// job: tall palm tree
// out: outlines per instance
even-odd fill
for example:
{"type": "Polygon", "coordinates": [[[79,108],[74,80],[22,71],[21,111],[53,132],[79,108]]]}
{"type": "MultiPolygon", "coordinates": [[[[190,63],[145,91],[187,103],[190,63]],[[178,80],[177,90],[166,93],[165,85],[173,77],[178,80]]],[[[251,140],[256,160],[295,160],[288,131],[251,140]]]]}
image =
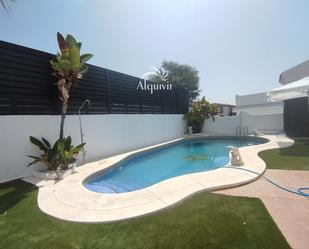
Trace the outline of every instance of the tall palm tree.
{"type": "Polygon", "coordinates": [[[6,1],[4,0],[0,0],[0,2],[5,11],[8,13],[7,4],[6,6],[6,1]]]}
{"type": "Polygon", "coordinates": [[[0,0],[1,5],[3,9],[4,9],[7,14],[9,13],[9,10],[6,3],[6,0],[0,0]]]}
{"type": "MultiPolygon", "coordinates": [[[[8,15],[9,13],[9,9],[7,4],[7,0],[0,0],[0,3],[3,8],[8,15]]],[[[15,0],[10,0],[13,1],[15,0]]]]}
{"type": "Polygon", "coordinates": [[[59,92],[59,97],[62,103],[61,114],[60,132],[59,139],[64,139],[64,122],[69,100],[71,88],[79,85],[79,81],[83,78],[86,73],[88,69],[86,62],[94,56],[91,54],[86,54],[80,55],[81,43],[77,42],[73,36],[68,34],[65,39],[58,31],[57,35],[57,39],[60,50],[60,53],[58,53],[55,60],[50,61],[51,65],[54,70],[53,75],[59,78],[57,84],[59,92]]]}

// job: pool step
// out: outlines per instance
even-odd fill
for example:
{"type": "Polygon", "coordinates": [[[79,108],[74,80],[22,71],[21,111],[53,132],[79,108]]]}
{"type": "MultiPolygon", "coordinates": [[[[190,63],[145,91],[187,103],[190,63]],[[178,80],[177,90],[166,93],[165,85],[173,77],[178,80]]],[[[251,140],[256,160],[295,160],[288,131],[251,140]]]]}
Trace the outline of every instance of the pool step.
{"type": "Polygon", "coordinates": [[[124,181],[121,179],[114,179],[112,180],[107,180],[99,182],[91,182],[86,184],[88,189],[92,190],[93,191],[103,193],[119,193],[128,192],[140,189],[145,187],[149,185],[145,184],[141,183],[124,181]]]}

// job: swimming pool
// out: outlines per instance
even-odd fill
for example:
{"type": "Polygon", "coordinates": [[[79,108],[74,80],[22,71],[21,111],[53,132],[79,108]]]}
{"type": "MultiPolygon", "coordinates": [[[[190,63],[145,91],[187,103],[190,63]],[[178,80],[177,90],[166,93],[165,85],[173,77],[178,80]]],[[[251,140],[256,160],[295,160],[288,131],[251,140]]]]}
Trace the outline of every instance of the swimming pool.
{"type": "Polygon", "coordinates": [[[265,143],[265,139],[250,137],[209,137],[207,138],[194,138],[144,152],[133,155],[107,170],[93,174],[86,178],[83,184],[88,189],[95,192],[104,193],[118,193],[129,192],[141,189],[170,178],[176,177],[182,175],[212,170],[226,165],[229,161],[229,155],[226,146],[230,145],[240,147],[265,143]]]}

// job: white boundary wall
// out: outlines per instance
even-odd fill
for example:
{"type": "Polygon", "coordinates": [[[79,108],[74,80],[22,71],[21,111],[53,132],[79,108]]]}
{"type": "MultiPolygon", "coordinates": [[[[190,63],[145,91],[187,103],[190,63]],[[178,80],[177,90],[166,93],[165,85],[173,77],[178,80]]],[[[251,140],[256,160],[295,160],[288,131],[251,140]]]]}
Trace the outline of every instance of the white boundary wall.
{"type": "MultiPolygon", "coordinates": [[[[97,159],[104,158],[116,154],[151,145],[177,138],[185,133],[185,123],[183,119],[183,115],[155,114],[157,115],[125,114],[111,114],[109,115],[82,115],[84,139],[86,146],[87,153],[86,158],[90,161],[97,159]]],[[[28,154],[32,155],[36,155],[40,152],[33,146],[29,143],[29,136],[40,137],[47,138],[50,142],[54,142],[58,137],[60,120],[59,116],[40,115],[34,116],[30,115],[20,116],[0,116],[0,122],[1,126],[0,133],[1,146],[0,153],[0,182],[11,180],[32,174],[34,167],[28,168],[25,166],[32,160],[24,156],[28,154]]],[[[71,135],[74,145],[80,144],[80,136],[78,115],[70,115],[66,117],[65,126],[65,135],[71,135]]]]}
{"type": "Polygon", "coordinates": [[[265,134],[276,134],[283,131],[283,114],[281,113],[260,115],[251,115],[245,112],[241,112],[241,113],[235,116],[221,117],[216,117],[214,122],[211,118],[206,120],[204,125],[203,132],[214,134],[236,135],[236,131],[237,127],[241,127],[243,132],[244,127],[248,127],[249,134],[253,134],[253,130],[257,130],[265,134]]]}

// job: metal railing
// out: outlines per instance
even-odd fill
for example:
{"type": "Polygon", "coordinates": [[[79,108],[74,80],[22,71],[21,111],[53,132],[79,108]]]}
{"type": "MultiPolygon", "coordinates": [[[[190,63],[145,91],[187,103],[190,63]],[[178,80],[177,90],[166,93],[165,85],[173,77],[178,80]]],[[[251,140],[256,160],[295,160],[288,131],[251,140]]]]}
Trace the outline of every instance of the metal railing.
{"type": "Polygon", "coordinates": [[[249,135],[249,131],[248,126],[243,127],[239,126],[237,126],[236,129],[236,136],[247,136],[249,135]]]}

